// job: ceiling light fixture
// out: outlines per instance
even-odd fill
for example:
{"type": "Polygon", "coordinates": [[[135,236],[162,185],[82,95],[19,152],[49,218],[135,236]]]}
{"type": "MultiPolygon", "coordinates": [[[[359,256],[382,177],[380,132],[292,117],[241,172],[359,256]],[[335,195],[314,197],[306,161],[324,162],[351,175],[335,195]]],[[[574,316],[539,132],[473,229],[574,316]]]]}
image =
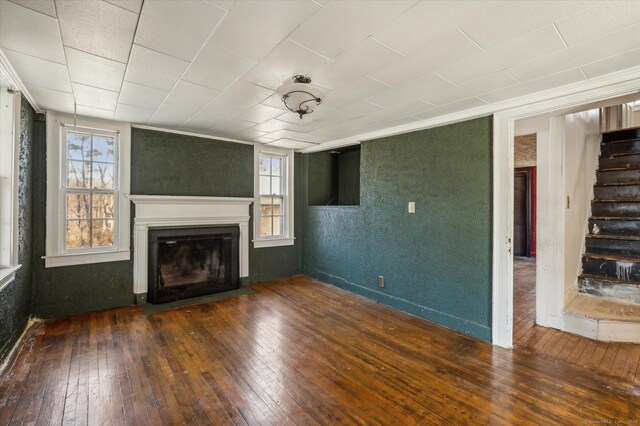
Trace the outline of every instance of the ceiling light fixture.
{"type": "Polygon", "coordinates": [[[287,109],[299,115],[301,120],[304,115],[312,113],[315,107],[321,104],[324,93],[318,86],[311,84],[311,78],[304,75],[297,75],[292,78],[292,83],[286,83],[279,87],[276,92],[281,98],[287,109]]]}

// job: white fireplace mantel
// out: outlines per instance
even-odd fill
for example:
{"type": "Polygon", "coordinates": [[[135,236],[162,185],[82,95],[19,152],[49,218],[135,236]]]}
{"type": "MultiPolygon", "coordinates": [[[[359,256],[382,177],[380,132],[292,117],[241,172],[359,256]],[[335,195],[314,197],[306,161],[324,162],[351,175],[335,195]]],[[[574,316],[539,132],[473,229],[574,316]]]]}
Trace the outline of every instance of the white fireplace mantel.
{"type": "Polygon", "coordinates": [[[248,263],[249,241],[249,232],[248,225],[250,217],[249,206],[254,200],[250,198],[222,197],[181,196],[129,195],[129,199],[135,204],[134,233],[134,294],[147,294],[148,278],[148,234],[149,228],[158,227],[222,225],[238,225],[240,229],[239,248],[239,256],[240,278],[248,277],[249,273],[248,263]]]}

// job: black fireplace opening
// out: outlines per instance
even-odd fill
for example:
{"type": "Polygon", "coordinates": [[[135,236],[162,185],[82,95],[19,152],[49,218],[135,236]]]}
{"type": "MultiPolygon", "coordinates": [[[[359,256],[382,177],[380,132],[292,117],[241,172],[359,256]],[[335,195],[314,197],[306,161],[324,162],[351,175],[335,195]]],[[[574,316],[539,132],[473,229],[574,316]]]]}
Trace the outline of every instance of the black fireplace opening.
{"type": "Polygon", "coordinates": [[[148,241],[149,246],[148,295],[148,303],[163,303],[240,288],[239,271],[239,226],[219,226],[153,228],[149,230],[148,241]]]}

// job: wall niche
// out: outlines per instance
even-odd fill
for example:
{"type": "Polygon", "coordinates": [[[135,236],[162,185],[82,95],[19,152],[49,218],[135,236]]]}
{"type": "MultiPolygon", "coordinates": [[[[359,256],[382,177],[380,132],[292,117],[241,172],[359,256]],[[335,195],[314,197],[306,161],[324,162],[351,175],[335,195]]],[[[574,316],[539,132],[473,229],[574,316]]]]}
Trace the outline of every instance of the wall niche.
{"type": "Polygon", "coordinates": [[[308,169],[308,200],[309,206],[339,206],[360,205],[360,145],[356,145],[309,154],[308,169]]]}

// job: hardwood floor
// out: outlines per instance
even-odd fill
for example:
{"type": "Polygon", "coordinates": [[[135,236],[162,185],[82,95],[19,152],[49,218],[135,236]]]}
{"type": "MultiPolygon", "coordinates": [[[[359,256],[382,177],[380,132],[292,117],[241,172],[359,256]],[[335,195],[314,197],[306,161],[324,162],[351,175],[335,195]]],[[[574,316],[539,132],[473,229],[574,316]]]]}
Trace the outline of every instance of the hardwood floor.
{"type": "Polygon", "coordinates": [[[514,350],[554,360],[563,362],[608,376],[618,381],[630,382],[640,387],[640,344],[602,342],[548,328],[535,325],[535,263],[515,259],[514,264],[514,350]]]}
{"type": "Polygon", "coordinates": [[[607,379],[550,359],[504,350],[305,277],[295,277],[253,285],[257,293],[146,316],[135,306],[40,323],[31,329],[11,368],[4,372],[0,386],[0,423],[5,424],[281,424],[572,424],[610,420],[640,420],[640,401],[637,387],[607,379]]]}

